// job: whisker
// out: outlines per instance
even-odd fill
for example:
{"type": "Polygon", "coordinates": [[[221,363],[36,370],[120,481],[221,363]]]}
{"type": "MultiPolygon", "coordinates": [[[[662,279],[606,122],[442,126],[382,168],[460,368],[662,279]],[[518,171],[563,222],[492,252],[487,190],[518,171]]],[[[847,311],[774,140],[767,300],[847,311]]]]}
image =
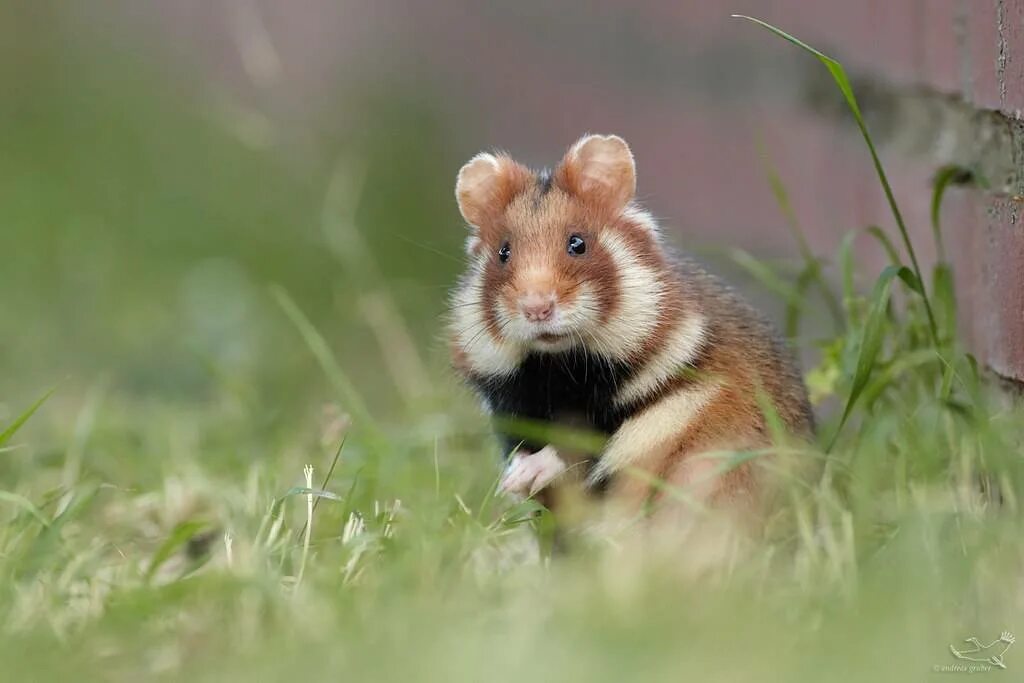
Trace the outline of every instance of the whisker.
{"type": "Polygon", "coordinates": [[[443,257],[462,265],[469,265],[469,261],[467,257],[458,258],[449,253],[445,252],[426,244],[420,243],[402,234],[390,231],[384,230],[384,234],[390,235],[415,246],[443,257]]]}

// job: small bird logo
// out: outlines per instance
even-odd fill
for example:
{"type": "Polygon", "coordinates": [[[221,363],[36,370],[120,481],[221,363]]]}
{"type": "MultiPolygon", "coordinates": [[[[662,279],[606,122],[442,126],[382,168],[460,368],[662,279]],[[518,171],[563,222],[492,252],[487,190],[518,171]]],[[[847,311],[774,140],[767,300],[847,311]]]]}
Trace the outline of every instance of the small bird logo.
{"type": "Polygon", "coordinates": [[[997,639],[986,645],[982,644],[979,639],[973,636],[964,640],[969,646],[958,648],[951,644],[950,650],[954,657],[964,660],[990,664],[1003,669],[1007,668],[1004,661],[1004,655],[1008,651],[1015,641],[1015,635],[1005,630],[997,639]]]}

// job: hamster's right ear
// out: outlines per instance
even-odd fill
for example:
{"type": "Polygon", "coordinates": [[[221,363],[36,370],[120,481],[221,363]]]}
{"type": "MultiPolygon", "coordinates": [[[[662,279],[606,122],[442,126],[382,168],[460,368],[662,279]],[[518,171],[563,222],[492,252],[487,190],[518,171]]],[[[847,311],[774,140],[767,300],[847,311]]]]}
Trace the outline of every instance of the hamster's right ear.
{"type": "Polygon", "coordinates": [[[505,155],[498,155],[487,153],[479,153],[464,165],[458,173],[455,192],[460,211],[466,222],[482,231],[502,214],[514,197],[526,188],[530,174],[528,170],[505,155]]]}

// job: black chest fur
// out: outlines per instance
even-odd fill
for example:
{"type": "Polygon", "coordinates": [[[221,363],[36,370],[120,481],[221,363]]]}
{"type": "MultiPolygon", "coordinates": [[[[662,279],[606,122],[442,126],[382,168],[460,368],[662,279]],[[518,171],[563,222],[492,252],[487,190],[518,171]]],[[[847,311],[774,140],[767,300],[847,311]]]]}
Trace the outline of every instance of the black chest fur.
{"type": "MultiPolygon", "coordinates": [[[[617,391],[633,372],[625,365],[578,350],[557,354],[533,353],[527,356],[516,372],[504,377],[478,377],[473,379],[473,384],[497,418],[514,422],[517,418],[594,431],[607,435],[614,433],[630,413],[630,406],[616,407],[614,401],[617,391]]],[[[499,432],[510,449],[524,439],[499,428],[499,432]]],[[[529,450],[536,450],[547,444],[530,443],[528,438],[525,447],[529,450]]]]}

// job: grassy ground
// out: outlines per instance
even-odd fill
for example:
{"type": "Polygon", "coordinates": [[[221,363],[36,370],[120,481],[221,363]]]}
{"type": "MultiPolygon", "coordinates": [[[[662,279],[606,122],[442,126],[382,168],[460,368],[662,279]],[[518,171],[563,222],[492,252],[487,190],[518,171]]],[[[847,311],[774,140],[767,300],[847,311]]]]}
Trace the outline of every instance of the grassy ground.
{"type": "MultiPolygon", "coordinates": [[[[443,128],[410,102],[377,102],[358,144],[322,142],[324,162],[302,165],[237,135],[238,123],[182,93],[152,92],[145,77],[104,62],[91,66],[62,41],[5,56],[21,104],[0,111],[5,136],[0,159],[4,313],[0,426],[16,425],[38,398],[53,392],[16,432],[0,436],[0,662],[7,680],[281,680],[317,675],[332,680],[924,680],[957,663],[948,647],[974,635],[985,644],[1007,631],[1024,636],[1024,548],[1021,544],[1024,414],[991,387],[957,342],[949,272],[941,267],[925,278],[935,316],[934,336],[911,270],[860,274],[846,242],[829,266],[808,255],[790,276],[740,254],[736,259],[786,301],[789,329],[815,364],[808,376],[822,419],[819,442],[794,454],[824,466],[822,478],[791,481],[764,543],[698,579],[682,575],[677,563],[625,554],[600,544],[552,561],[539,559],[525,508],[492,497],[499,453],[472,401],[448,374],[437,335],[444,289],[458,271],[459,233],[450,196],[443,128]],[[833,333],[806,338],[824,323],[801,317],[819,297],[834,303],[833,333]]],[[[1024,671],[1024,647],[1005,653],[1006,677],[1024,671]]]]}

